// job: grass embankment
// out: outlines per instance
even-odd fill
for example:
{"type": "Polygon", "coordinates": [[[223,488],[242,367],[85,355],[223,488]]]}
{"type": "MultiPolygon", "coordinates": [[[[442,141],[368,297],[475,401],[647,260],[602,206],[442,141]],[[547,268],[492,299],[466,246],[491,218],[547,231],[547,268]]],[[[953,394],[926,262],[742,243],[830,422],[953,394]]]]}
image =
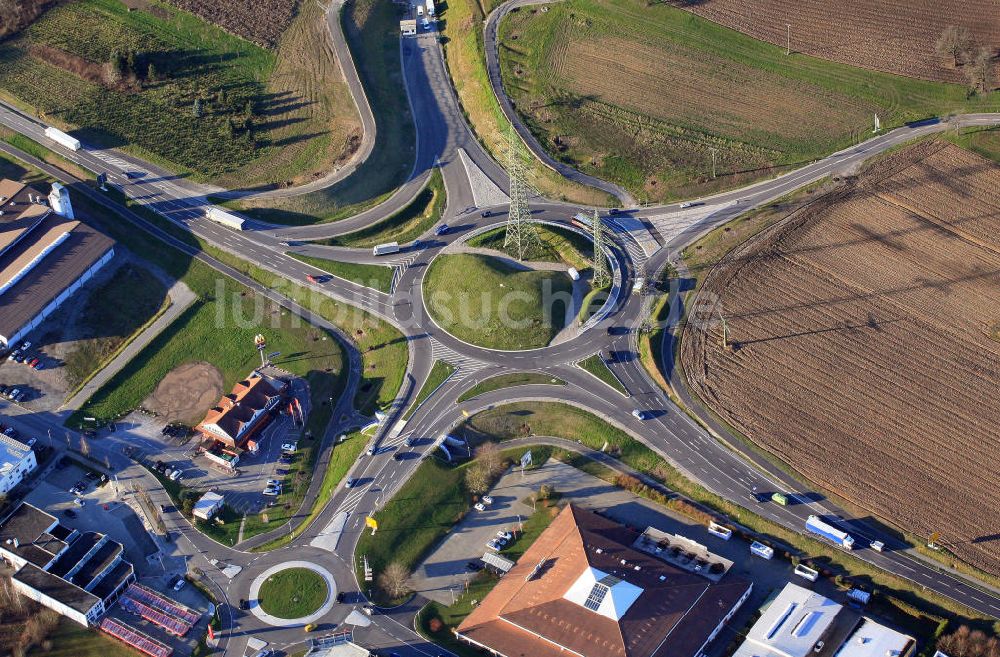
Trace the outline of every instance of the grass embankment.
{"type": "MultiPolygon", "coordinates": [[[[417,631],[426,638],[462,657],[477,657],[483,654],[455,638],[453,630],[459,626],[475,607],[475,603],[482,600],[492,589],[500,579],[488,571],[482,571],[470,580],[467,590],[450,606],[431,601],[419,613],[415,621],[417,631]]],[[[500,552],[507,558],[517,561],[551,523],[558,511],[556,503],[540,502],[538,507],[523,524],[523,531],[517,535],[513,543],[500,552]]]]}
{"type": "Polygon", "coordinates": [[[403,79],[400,57],[399,27],[400,11],[396,4],[375,0],[358,0],[345,5],[341,15],[342,25],[376,122],[376,141],[371,155],[346,179],[326,189],[287,199],[251,201],[229,204],[258,220],[285,225],[302,225],[339,220],[367,208],[384,199],[410,175],[415,155],[415,132],[403,79]]]}
{"type": "MultiPolygon", "coordinates": [[[[944,598],[900,577],[881,570],[843,551],[767,520],[713,493],[687,478],[649,448],[625,432],[578,408],[559,403],[537,402],[518,402],[497,407],[477,414],[468,419],[463,426],[482,436],[505,440],[536,435],[557,437],[578,441],[588,448],[599,450],[607,443],[606,452],[631,467],[651,477],[667,487],[758,534],[763,541],[790,546],[800,555],[808,556],[813,564],[830,573],[848,575],[856,582],[868,588],[878,588],[883,595],[896,597],[902,604],[911,605],[921,612],[939,616],[955,615],[960,621],[966,620],[982,626],[983,617],[951,600],[944,598]]],[[[598,468],[583,467],[585,471],[612,482],[616,479],[614,473],[604,465],[598,468]]],[[[683,512],[689,512],[682,500],[668,502],[683,512]]],[[[591,462],[584,459],[571,459],[570,463],[577,466],[580,461],[591,462]]],[[[650,498],[661,503],[654,494],[650,498]]]]}
{"type": "MultiPolygon", "coordinates": [[[[303,521],[286,534],[257,547],[253,551],[267,551],[286,546],[304,531],[323,509],[350,469],[355,463],[367,443],[367,438],[361,435],[359,431],[354,431],[345,435],[345,439],[335,444],[328,466],[324,472],[320,490],[316,499],[303,521]]],[[[275,516],[264,530],[280,526],[285,520],[275,516]]],[[[248,523],[252,520],[248,516],[248,523]]]]}
{"type": "MultiPolygon", "coordinates": [[[[451,0],[439,14],[439,29],[443,36],[443,48],[449,74],[465,115],[479,139],[499,162],[505,161],[510,123],[503,114],[490,85],[486,69],[482,27],[487,13],[500,4],[500,0],[488,0],[482,4],[475,0],[451,0]]],[[[532,157],[529,161],[528,173],[531,183],[544,195],[574,203],[609,207],[617,204],[615,199],[599,190],[570,182],[532,157]]]]}
{"type": "Polygon", "coordinates": [[[407,421],[427,397],[429,396],[449,378],[456,370],[455,366],[441,360],[436,360],[427,378],[421,387],[417,395],[412,404],[402,418],[407,421]]]}
{"type": "MultiPolygon", "coordinates": [[[[593,241],[575,232],[545,225],[534,225],[540,242],[530,244],[525,252],[523,260],[533,262],[545,262],[562,263],[575,268],[582,273],[591,267],[593,256],[593,241]]],[[[466,243],[471,247],[494,249],[514,258],[518,258],[515,249],[505,247],[506,228],[498,228],[473,237],[466,243]]]]}
{"type": "Polygon", "coordinates": [[[439,168],[434,168],[428,183],[408,205],[389,217],[365,229],[340,236],[318,241],[317,244],[360,248],[369,248],[378,244],[395,241],[404,244],[414,240],[434,227],[439,221],[447,201],[444,183],[439,168]]]}
{"type": "Polygon", "coordinates": [[[526,123],[553,156],[590,174],[618,182],[643,199],[662,201],[703,195],[748,183],[826,155],[870,136],[874,113],[878,113],[884,130],[927,117],[965,111],[994,111],[1000,104],[1000,93],[969,98],[963,86],[929,82],[844,65],[799,54],[785,55],[784,49],[740,34],[665,3],[646,3],[639,0],[573,0],[512,12],[499,28],[501,45],[500,54],[505,86],[526,123]],[[716,155],[717,176],[713,176],[713,151],[716,155]]]}
{"type": "Polygon", "coordinates": [[[74,389],[103,367],[108,359],[141,328],[168,307],[170,303],[166,288],[160,280],[147,270],[130,263],[121,265],[111,278],[90,293],[81,311],[76,317],[73,330],[76,336],[71,349],[64,358],[65,376],[68,387],[74,389]],[[110,307],[115,312],[107,312],[110,307]]]}
{"type": "Polygon", "coordinates": [[[36,646],[27,653],[31,657],[136,657],[137,653],[133,648],[113,639],[101,632],[83,626],[63,616],[53,632],[46,637],[46,646],[36,646]]]}
{"type": "MultiPolygon", "coordinates": [[[[451,529],[472,508],[473,500],[465,484],[465,473],[475,461],[467,461],[459,465],[449,465],[433,457],[423,461],[414,473],[375,516],[378,523],[378,532],[373,536],[368,532],[362,533],[355,551],[359,569],[361,557],[366,556],[377,580],[379,573],[391,563],[398,562],[411,572],[451,529]]],[[[532,447],[534,462],[541,464],[549,457],[551,451],[546,447],[532,447]]],[[[504,459],[519,458],[526,450],[519,448],[502,452],[504,459]]],[[[376,600],[387,602],[383,594],[376,589],[376,600]]]]}
{"type": "Polygon", "coordinates": [[[480,395],[496,390],[526,385],[566,385],[565,381],[545,374],[530,372],[505,374],[492,377],[478,383],[468,390],[460,395],[458,399],[459,403],[466,401],[480,395]]]}
{"type": "Polygon", "coordinates": [[[956,133],[946,134],[945,138],[957,145],[980,155],[995,162],[1000,163],[1000,128],[996,127],[989,128],[971,128],[962,130],[956,133]]]}
{"type": "Polygon", "coordinates": [[[288,251],[287,255],[342,279],[386,293],[390,291],[393,275],[393,269],[386,266],[343,262],[300,254],[288,251]]]}
{"type": "Polygon", "coordinates": [[[577,363],[577,366],[586,371],[604,383],[623,395],[628,395],[627,391],[618,378],[612,373],[604,359],[600,354],[595,354],[577,363]]]}
{"type": "Polygon", "coordinates": [[[84,141],[106,146],[123,147],[175,171],[227,183],[253,184],[288,180],[338,158],[348,145],[348,133],[356,131],[357,119],[335,61],[325,49],[302,47],[324,38],[320,9],[306,8],[289,31],[277,54],[248,42],[168,4],[153,1],[148,9],[131,10],[119,0],[84,0],[55,7],[0,47],[0,90],[21,105],[65,127],[83,126],[77,133],[84,141]]]}
{"type": "Polygon", "coordinates": [[[259,603],[263,611],[279,618],[290,619],[302,618],[314,612],[323,605],[330,593],[329,588],[323,577],[311,569],[303,568],[289,568],[275,573],[267,578],[263,583],[258,594],[259,603]]]}
{"type": "MultiPolygon", "coordinates": [[[[45,162],[61,169],[80,179],[85,180],[93,178],[94,174],[39,143],[23,135],[12,130],[6,126],[0,126],[0,140],[5,142],[45,162]]],[[[12,178],[19,181],[21,178],[12,178]]]]}
{"type": "Polygon", "coordinates": [[[549,344],[565,323],[566,308],[571,299],[571,281],[565,273],[549,271],[524,271],[496,258],[475,254],[441,255],[433,261],[424,281],[424,292],[430,314],[439,326],[461,340],[484,347],[503,350],[521,350],[543,347],[549,344]]]}

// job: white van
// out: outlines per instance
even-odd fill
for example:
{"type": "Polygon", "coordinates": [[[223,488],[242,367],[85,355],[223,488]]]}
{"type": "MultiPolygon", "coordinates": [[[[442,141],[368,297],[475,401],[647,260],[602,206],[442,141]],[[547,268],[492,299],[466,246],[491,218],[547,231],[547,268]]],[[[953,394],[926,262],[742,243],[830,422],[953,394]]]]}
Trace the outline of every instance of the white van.
{"type": "Polygon", "coordinates": [[[417,5],[417,16],[421,18],[424,14],[424,10],[423,5],[417,5]]]}

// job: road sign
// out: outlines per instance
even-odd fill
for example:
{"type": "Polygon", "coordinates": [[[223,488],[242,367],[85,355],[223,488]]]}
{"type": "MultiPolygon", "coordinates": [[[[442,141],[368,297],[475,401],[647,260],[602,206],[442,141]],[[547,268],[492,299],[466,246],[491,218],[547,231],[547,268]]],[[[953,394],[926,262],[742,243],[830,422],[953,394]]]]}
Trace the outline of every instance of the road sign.
{"type": "Polygon", "coordinates": [[[530,450],[522,456],[520,461],[520,465],[522,469],[531,464],[532,464],[532,454],[530,450]]]}
{"type": "Polygon", "coordinates": [[[365,521],[366,526],[372,529],[372,534],[373,536],[378,527],[378,524],[375,518],[371,516],[366,516],[365,521]]]}

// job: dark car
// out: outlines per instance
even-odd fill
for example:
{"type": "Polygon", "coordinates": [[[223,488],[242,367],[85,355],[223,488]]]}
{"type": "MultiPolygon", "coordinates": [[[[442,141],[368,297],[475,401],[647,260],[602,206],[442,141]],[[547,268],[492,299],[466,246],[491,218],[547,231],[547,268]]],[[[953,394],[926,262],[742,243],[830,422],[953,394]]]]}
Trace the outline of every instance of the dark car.
{"type": "Polygon", "coordinates": [[[248,610],[249,608],[249,604],[247,600],[241,598],[239,601],[239,609],[242,610],[248,610]]]}
{"type": "Polygon", "coordinates": [[[485,210],[480,213],[482,218],[488,218],[492,216],[492,214],[489,210],[485,210]]]}
{"type": "Polygon", "coordinates": [[[393,459],[397,461],[403,460],[405,457],[406,452],[402,452],[396,451],[393,455],[393,459]]]}
{"type": "Polygon", "coordinates": [[[435,233],[436,236],[441,236],[446,234],[449,230],[449,226],[446,224],[441,224],[436,228],[435,233]]]}

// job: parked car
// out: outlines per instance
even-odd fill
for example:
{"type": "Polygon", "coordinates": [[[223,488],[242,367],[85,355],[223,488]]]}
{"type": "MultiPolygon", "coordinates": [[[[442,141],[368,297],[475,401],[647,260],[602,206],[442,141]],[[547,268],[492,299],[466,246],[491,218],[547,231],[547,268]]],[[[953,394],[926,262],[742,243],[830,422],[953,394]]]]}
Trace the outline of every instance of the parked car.
{"type": "Polygon", "coordinates": [[[280,495],[280,489],[274,487],[268,486],[263,490],[263,495],[270,496],[274,497],[280,495]]]}
{"type": "Polygon", "coordinates": [[[31,348],[32,344],[30,341],[23,341],[19,348],[19,350],[24,351],[26,351],[31,348]]]}
{"type": "Polygon", "coordinates": [[[21,403],[26,400],[28,395],[26,391],[20,391],[13,397],[15,402],[21,403]]]}
{"type": "Polygon", "coordinates": [[[494,501],[492,497],[488,495],[484,495],[481,499],[483,503],[487,505],[491,505],[494,501]]]}
{"type": "Polygon", "coordinates": [[[296,451],[297,447],[297,443],[285,443],[281,445],[281,451],[284,453],[291,453],[296,451]]]}
{"type": "Polygon", "coordinates": [[[179,469],[175,469],[171,474],[169,477],[171,481],[176,481],[181,477],[182,473],[183,472],[179,469]]]}
{"type": "Polygon", "coordinates": [[[474,504],[474,507],[476,510],[481,512],[486,510],[486,505],[481,502],[474,504]]]}
{"type": "Polygon", "coordinates": [[[31,367],[36,370],[40,370],[43,369],[43,363],[41,359],[36,357],[31,364],[31,367]]]}
{"type": "Polygon", "coordinates": [[[8,356],[8,360],[11,361],[15,361],[16,363],[17,358],[21,353],[22,352],[18,349],[13,350],[8,356]]]}
{"type": "Polygon", "coordinates": [[[498,540],[500,539],[492,539],[485,544],[487,548],[493,551],[497,551],[501,550],[505,545],[498,540]]]}
{"type": "Polygon", "coordinates": [[[496,533],[496,537],[508,542],[512,540],[513,536],[511,532],[504,530],[500,530],[496,533]]]}
{"type": "Polygon", "coordinates": [[[10,389],[10,387],[6,385],[0,385],[0,396],[6,397],[6,396],[10,389]]]}
{"type": "Polygon", "coordinates": [[[85,506],[85,500],[82,499],[78,497],[76,499],[75,497],[73,501],[77,506],[81,507],[85,506]]]}
{"type": "Polygon", "coordinates": [[[173,589],[175,592],[183,589],[187,582],[184,578],[178,578],[177,582],[174,584],[173,589]]]}

